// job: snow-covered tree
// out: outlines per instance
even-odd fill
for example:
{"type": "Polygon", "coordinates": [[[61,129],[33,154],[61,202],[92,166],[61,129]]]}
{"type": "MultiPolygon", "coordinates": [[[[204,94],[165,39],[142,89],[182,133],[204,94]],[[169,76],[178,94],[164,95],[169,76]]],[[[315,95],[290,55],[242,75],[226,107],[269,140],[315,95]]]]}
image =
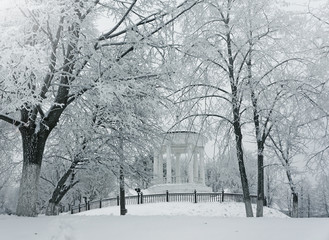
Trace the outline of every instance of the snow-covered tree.
{"type": "MultiPolygon", "coordinates": [[[[189,80],[180,90],[176,96],[178,103],[187,103],[185,111],[182,115],[182,119],[191,119],[200,118],[199,122],[205,122],[218,133],[216,137],[233,137],[236,142],[236,151],[245,203],[247,216],[252,216],[247,177],[244,159],[243,139],[246,123],[254,122],[258,149],[259,174],[259,210],[257,216],[261,216],[264,197],[263,156],[264,144],[271,126],[270,120],[276,100],[275,94],[271,94],[274,98],[260,99],[264,96],[268,96],[265,86],[271,82],[266,79],[277,68],[281,65],[277,58],[271,59],[271,51],[278,51],[267,47],[273,45],[274,33],[277,29],[276,22],[272,19],[276,12],[267,1],[229,1],[209,1],[193,11],[192,24],[187,23],[185,45],[182,50],[184,54],[190,57],[186,71],[193,72],[187,74],[189,80]],[[194,16],[202,13],[202,20],[194,16]],[[262,82],[265,78],[267,83],[262,82]]],[[[282,66],[285,61],[281,56],[282,66]]]]}
{"type": "Polygon", "coordinates": [[[145,1],[137,2],[136,0],[125,2],[113,0],[109,1],[56,0],[51,3],[31,0],[21,4],[16,16],[17,20],[1,25],[3,32],[0,42],[1,55],[0,60],[0,86],[1,92],[0,119],[17,127],[21,134],[23,145],[23,168],[17,209],[16,214],[26,216],[36,216],[36,206],[39,176],[45,147],[48,138],[60,120],[65,110],[84,94],[93,90],[98,90],[101,98],[107,97],[109,101],[119,95],[120,91],[110,84],[122,79],[128,80],[140,77],[135,75],[136,72],[124,72],[124,65],[135,57],[138,61],[134,61],[135,66],[142,69],[143,76],[154,74],[160,75],[166,73],[168,69],[159,69],[154,73],[156,65],[150,58],[149,52],[141,50],[147,46],[152,49],[164,44],[159,39],[161,30],[195,5],[196,1],[185,1],[177,7],[164,6],[161,1],[149,2],[145,1]],[[108,26],[106,32],[98,35],[95,25],[95,21],[100,13],[108,15],[108,26]],[[141,67],[148,61],[148,66],[141,67]]]}

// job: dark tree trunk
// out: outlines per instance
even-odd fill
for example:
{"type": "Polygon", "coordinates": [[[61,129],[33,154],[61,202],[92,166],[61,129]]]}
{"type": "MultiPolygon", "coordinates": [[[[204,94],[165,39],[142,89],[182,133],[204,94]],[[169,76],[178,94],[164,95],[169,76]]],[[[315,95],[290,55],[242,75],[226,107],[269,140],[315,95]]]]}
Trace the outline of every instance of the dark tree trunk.
{"type": "MultiPolygon", "coordinates": [[[[296,189],[292,179],[292,175],[289,169],[288,170],[287,168],[286,173],[289,183],[292,195],[292,212],[291,216],[295,218],[299,217],[298,216],[298,200],[299,202],[298,196],[298,192],[297,194],[296,189]]],[[[285,167],[289,167],[288,161],[287,159],[283,159],[285,160],[285,167]]]]}
{"type": "Polygon", "coordinates": [[[246,215],[248,217],[253,217],[253,213],[251,203],[248,181],[245,167],[244,160],[242,144],[242,136],[240,123],[235,121],[234,124],[234,128],[236,139],[236,145],[238,162],[241,180],[244,201],[245,205],[246,215]]]}
{"type": "Polygon", "coordinates": [[[127,212],[126,206],[125,191],[124,171],[123,167],[124,163],[124,155],[123,138],[121,130],[120,129],[119,142],[119,155],[120,153],[119,159],[120,163],[119,176],[119,183],[120,205],[120,215],[125,215],[127,212]]]}
{"type": "Polygon", "coordinates": [[[71,165],[70,167],[61,178],[58,182],[56,187],[54,191],[53,192],[52,196],[48,203],[46,210],[46,215],[49,216],[58,215],[59,213],[59,206],[60,202],[62,199],[66,194],[74,185],[78,183],[78,181],[74,182],[74,176],[73,172],[76,166],[79,161],[74,161],[71,165]],[[69,184],[67,184],[67,180],[71,175],[71,179],[69,184]]]}
{"type": "Polygon", "coordinates": [[[19,216],[25,216],[32,217],[37,216],[37,211],[36,207],[38,195],[39,179],[45,146],[49,135],[52,130],[56,125],[62,112],[63,112],[65,108],[52,108],[47,117],[42,114],[42,119],[39,121],[35,121],[38,113],[37,107],[34,107],[28,110],[30,106],[26,106],[26,109],[21,109],[21,122],[24,123],[19,126],[20,133],[21,133],[23,149],[23,167],[17,206],[16,213],[19,216]]]}
{"type": "Polygon", "coordinates": [[[125,206],[126,205],[125,196],[125,188],[123,169],[121,165],[120,167],[120,174],[119,178],[120,186],[120,215],[125,215],[127,212],[127,210],[125,206]]]}
{"type": "Polygon", "coordinates": [[[298,194],[294,192],[292,194],[293,199],[292,210],[292,217],[294,218],[298,218],[298,194]]]}
{"type": "MultiPolygon", "coordinates": [[[[271,190],[270,177],[269,170],[266,171],[266,177],[267,179],[266,184],[267,182],[266,186],[267,192],[266,190],[267,194],[266,201],[267,204],[265,206],[271,207],[272,203],[271,190]]],[[[265,198],[265,194],[264,192],[264,196],[265,198]]]]}
{"type": "MultiPolygon", "coordinates": [[[[253,107],[253,118],[255,129],[255,134],[257,145],[257,202],[256,217],[263,217],[264,195],[264,146],[266,138],[265,129],[266,131],[266,125],[263,133],[261,133],[260,124],[260,119],[258,111],[258,99],[257,99],[252,85],[251,58],[251,49],[249,53],[249,58],[247,62],[248,72],[249,83],[251,92],[251,99],[253,107]]],[[[250,45],[250,49],[251,47],[253,45],[250,45]]]]}
{"type": "MultiPolygon", "coordinates": [[[[244,157],[242,145],[242,135],[240,113],[240,104],[241,100],[238,91],[238,81],[234,75],[234,60],[232,50],[232,42],[230,28],[229,24],[230,20],[229,13],[226,19],[223,19],[227,30],[226,37],[227,50],[228,58],[228,70],[230,85],[232,94],[231,105],[232,103],[233,123],[234,131],[236,142],[236,149],[239,169],[242,186],[244,202],[245,203],[246,215],[248,217],[253,217],[253,213],[252,209],[248,181],[244,161],[244,157]]],[[[229,1],[229,5],[231,4],[229,1]]]]}
{"type": "Polygon", "coordinates": [[[249,18],[249,51],[247,61],[246,61],[248,73],[248,82],[250,87],[251,93],[251,99],[253,107],[253,118],[255,129],[255,133],[257,145],[257,202],[256,217],[263,217],[264,195],[264,167],[263,169],[264,161],[264,154],[263,156],[264,149],[265,135],[261,136],[260,121],[259,113],[258,108],[258,100],[255,94],[253,86],[252,62],[252,58],[253,42],[252,43],[253,35],[251,30],[252,28],[251,19],[250,8],[248,8],[249,18]]]}
{"type": "MultiPolygon", "coordinates": [[[[233,124],[236,142],[236,147],[238,163],[242,186],[244,200],[245,204],[246,212],[247,217],[253,217],[253,214],[251,205],[251,201],[247,176],[245,168],[244,159],[243,149],[242,144],[242,134],[240,118],[240,107],[237,90],[236,84],[234,82],[233,73],[233,69],[230,68],[230,78],[232,93],[232,102],[233,120],[233,124]]],[[[233,67],[233,61],[230,57],[230,63],[233,67]]],[[[231,51],[229,51],[229,55],[232,55],[231,51]]],[[[231,48],[230,44],[229,46],[229,50],[231,48]]]]}
{"type": "Polygon", "coordinates": [[[240,175],[242,187],[244,201],[245,205],[246,215],[248,217],[253,217],[253,213],[252,208],[250,195],[249,188],[248,180],[245,167],[244,160],[244,156],[242,144],[242,133],[240,119],[240,107],[237,94],[237,90],[236,86],[232,83],[233,80],[231,78],[232,97],[233,124],[236,142],[236,150],[237,156],[240,175]]]}
{"type": "Polygon", "coordinates": [[[17,216],[24,216],[33,217],[37,215],[37,211],[36,206],[38,194],[39,179],[42,161],[45,146],[46,142],[49,132],[45,129],[39,129],[37,132],[34,126],[29,126],[27,127],[21,127],[20,130],[23,146],[23,165],[21,181],[20,185],[18,202],[16,212],[17,216]]]}
{"type": "Polygon", "coordinates": [[[282,142],[280,138],[278,138],[278,144],[274,141],[273,137],[269,136],[271,140],[274,145],[275,149],[277,149],[276,154],[279,158],[281,161],[283,167],[285,168],[286,174],[290,188],[293,200],[291,216],[297,218],[298,216],[298,194],[296,190],[295,185],[292,178],[292,174],[290,170],[289,153],[290,148],[289,147],[287,143],[287,147],[286,151],[283,147],[283,146],[282,142]]]}
{"type": "Polygon", "coordinates": [[[262,148],[258,148],[258,164],[257,169],[258,167],[257,176],[258,174],[257,183],[257,204],[256,217],[263,217],[264,196],[264,168],[263,163],[264,159],[263,154],[263,150],[262,148]]]}

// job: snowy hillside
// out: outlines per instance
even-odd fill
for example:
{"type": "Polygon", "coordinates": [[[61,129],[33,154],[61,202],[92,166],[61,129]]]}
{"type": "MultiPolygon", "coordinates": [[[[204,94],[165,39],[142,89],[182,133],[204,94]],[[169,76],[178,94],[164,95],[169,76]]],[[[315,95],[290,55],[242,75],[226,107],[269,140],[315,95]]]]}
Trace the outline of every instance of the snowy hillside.
{"type": "Polygon", "coordinates": [[[239,203],[225,203],[221,204],[209,203],[198,204],[186,203],[161,203],[157,204],[133,205],[128,206],[128,216],[121,217],[117,216],[119,211],[118,207],[103,208],[73,215],[65,214],[55,217],[40,216],[36,218],[27,218],[12,216],[0,216],[0,240],[103,240],[112,239],[129,240],[134,239],[151,240],[202,240],[219,239],[236,240],[240,239],[249,240],[329,240],[329,219],[291,219],[272,209],[265,209],[266,218],[248,218],[242,217],[244,213],[243,204],[239,203]]]}
{"type": "MultiPolygon", "coordinates": [[[[127,205],[128,215],[143,216],[153,216],[157,215],[164,216],[193,216],[216,217],[245,217],[245,209],[243,203],[230,202],[218,203],[200,203],[196,204],[187,202],[183,202],[179,203],[172,202],[170,203],[160,203],[137,205],[127,205]]],[[[94,216],[97,215],[119,215],[118,207],[108,207],[110,208],[98,209],[94,210],[80,213],[78,215],[94,216]]],[[[274,209],[264,207],[264,216],[267,217],[288,218],[286,215],[274,209]]],[[[253,205],[255,213],[255,205],[253,205]]]]}

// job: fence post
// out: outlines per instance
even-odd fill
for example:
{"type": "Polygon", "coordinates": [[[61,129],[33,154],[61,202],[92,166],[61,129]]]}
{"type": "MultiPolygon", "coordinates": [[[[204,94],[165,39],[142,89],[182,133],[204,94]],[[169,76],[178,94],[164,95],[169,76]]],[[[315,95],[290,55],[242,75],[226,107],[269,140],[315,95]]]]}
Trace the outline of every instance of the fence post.
{"type": "Polygon", "coordinates": [[[224,189],[222,189],[222,194],[221,199],[223,203],[224,201],[224,189]]]}
{"type": "Polygon", "coordinates": [[[102,208],[102,199],[100,199],[99,208],[102,208]]]}
{"type": "Polygon", "coordinates": [[[79,212],[81,212],[81,207],[80,202],[78,206],[79,212]]]}
{"type": "Polygon", "coordinates": [[[197,192],[198,191],[194,190],[194,203],[197,203],[197,192]]]}
{"type": "Polygon", "coordinates": [[[120,204],[120,200],[119,202],[120,198],[119,200],[119,195],[117,195],[117,206],[121,205],[120,204]]]}
{"type": "Polygon", "coordinates": [[[70,211],[71,211],[71,214],[74,214],[73,206],[70,211]]]}
{"type": "Polygon", "coordinates": [[[141,204],[143,204],[143,193],[141,191],[140,195],[141,199],[139,200],[141,200],[141,204]]]}
{"type": "Polygon", "coordinates": [[[169,192],[170,191],[166,190],[166,202],[169,202],[169,192]]]}
{"type": "Polygon", "coordinates": [[[137,198],[137,204],[140,204],[140,193],[138,191],[137,195],[138,193],[137,198]]]}

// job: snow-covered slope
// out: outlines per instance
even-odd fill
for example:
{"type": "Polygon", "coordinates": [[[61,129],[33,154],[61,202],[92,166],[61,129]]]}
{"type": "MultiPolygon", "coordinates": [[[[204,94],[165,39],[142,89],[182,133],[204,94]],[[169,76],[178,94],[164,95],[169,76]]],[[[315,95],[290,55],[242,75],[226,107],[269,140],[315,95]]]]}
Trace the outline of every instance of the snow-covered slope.
{"type": "MultiPolygon", "coordinates": [[[[245,209],[243,203],[228,202],[220,203],[191,203],[185,202],[177,203],[171,202],[173,203],[159,203],[136,205],[127,205],[128,215],[143,216],[152,216],[156,215],[165,216],[190,216],[219,217],[245,217],[245,209]]],[[[109,208],[97,209],[77,214],[80,215],[91,216],[100,215],[119,215],[119,211],[118,207],[107,207],[109,208]]],[[[264,210],[264,216],[266,217],[287,218],[287,216],[277,210],[265,207],[264,210]]],[[[253,205],[254,213],[257,206],[253,205]]]]}
{"type": "Polygon", "coordinates": [[[203,204],[181,203],[163,203],[159,204],[128,205],[128,216],[115,216],[120,211],[118,207],[105,208],[73,215],[67,214],[54,217],[39,216],[38,218],[29,218],[0,215],[0,240],[106,240],[111,239],[130,240],[134,239],[139,240],[209,240],[213,239],[242,240],[329,240],[329,219],[294,219],[288,218],[274,210],[265,209],[266,218],[245,218],[243,204],[235,203],[207,203],[203,204]]]}

